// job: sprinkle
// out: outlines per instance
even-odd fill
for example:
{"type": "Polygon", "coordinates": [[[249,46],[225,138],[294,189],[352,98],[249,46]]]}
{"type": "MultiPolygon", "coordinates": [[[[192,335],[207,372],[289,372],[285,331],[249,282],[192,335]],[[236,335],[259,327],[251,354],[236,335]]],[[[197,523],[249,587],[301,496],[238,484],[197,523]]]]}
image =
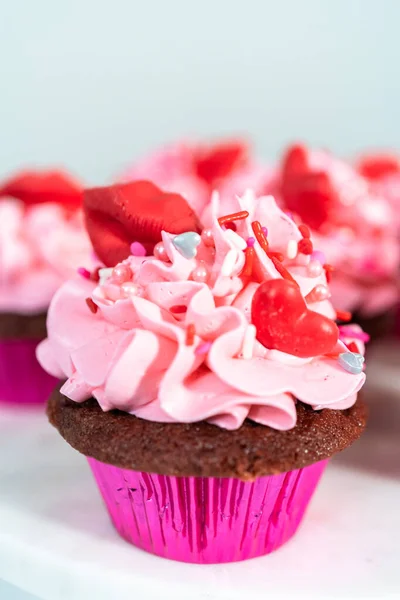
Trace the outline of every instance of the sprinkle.
{"type": "Polygon", "coordinates": [[[350,312],[338,310],[335,309],[336,315],[336,319],[340,321],[347,322],[351,321],[352,317],[352,313],[350,312]]]}
{"type": "Polygon", "coordinates": [[[110,277],[111,277],[113,270],[113,268],[101,268],[100,270],[99,268],[98,274],[100,278],[100,284],[103,285],[106,280],[110,277]]]}
{"type": "Polygon", "coordinates": [[[261,225],[259,221],[254,221],[251,225],[256,239],[261,247],[264,251],[264,252],[268,253],[269,246],[266,235],[265,234],[261,225]]]}
{"type": "Polygon", "coordinates": [[[317,284],[305,297],[306,302],[310,303],[319,302],[325,300],[330,297],[330,293],[328,289],[325,285],[321,284],[317,284]]]}
{"type": "Polygon", "coordinates": [[[347,371],[352,374],[360,374],[363,369],[364,358],[361,354],[357,353],[350,352],[340,353],[338,360],[339,364],[347,371]]]}
{"type": "Polygon", "coordinates": [[[195,349],[195,353],[196,355],[200,355],[207,354],[208,353],[212,345],[212,343],[210,342],[205,342],[201,344],[195,349]]]}
{"type": "Polygon", "coordinates": [[[357,344],[353,341],[351,341],[351,342],[347,344],[347,347],[350,352],[359,353],[359,350],[357,344]]]}
{"type": "Polygon", "coordinates": [[[314,250],[311,256],[313,260],[318,260],[322,265],[326,263],[326,258],[324,253],[320,251],[316,250],[314,250]]]}
{"type": "Polygon", "coordinates": [[[231,276],[236,263],[237,255],[237,251],[232,249],[228,251],[227,255],[226,255],[221,267],[221,275],[226,277],[230,277],[231,276]]]}
{"type": "Polygon", "coordinates": [[[249,237],[246,242],[248,247],[253,247],[255,243],[255,241],[256,241],[254,237],[249,237]]]}
{"type": "Polygon", "coordinates": [[[262,231],[267,238],[268,235],[268,230],[264,225],[262,228],[262,231]]]}
{"type": "Polygon", "coordinates": [[[146,251],[145,247],[139,242],[135,241],[131,244],[130,249],[130,251],[133,256],[143,257],[146,256],[146,251]]]}
{"type": "Polygon", "coordinates": [[[272,256],[271,259],[276,269],[281,276],[285,279],[294,283],[298,286],[298,284],[294,279],[289,272],[281,263],[276,257],[272,256]]]}
{"type": "Polygon", "coordinates": [[[85,301],[88,307],[93,314],[96,314],[97,310],[98,312],[98,307],[90,297],[87,297],[85,301]]]}
{"type": "Polygon", "coordinates": [[[98,282],[100,279],[100,274],[101,267],[97,267],[91,274],[90,277],[92,281],[98,282]]]}
{"type": "Polygon", "coordinates": [[[354,338],[366,343],[369,342],[370,338],[369,334],[363,331],[359,331],[355,329],[350,326],[339,326],[339,331],[341,335],[341,337],[346,338],[354,338]]]}
{"type": "Polygon", "coordinates": [[[245,264],[241,274],[243,276],[249,277],[252,275],[253,267],[255,252],[254,248],[250,245],[245,251],[245,264]]]}
{"type": "Polygon", "coordinates": [[[187,259],[191,259],[195,257],[197,253],[197,246],[201,243],[201,237],[197,232],[189,231],[179,234],[172,239],[173,244],[183,257],[187,259]]]}
{"type": "Polygon", "coordinates": [[[195,326],[193,323],[189,323],[191,324],[188,324],[186,332],[186,340],[185,342],[187,346],[191,346],[194,344],[195,332],[195,326]]]}
{"type": "Polygon", "coordinates": [[[183,314],[187,312],[187,306],[183,305],[175,305],[169,308],[170,312],[174,314],[183,314]]]}
{"type": "Polygon", "coordinates": [[[247,246],[246,241],[239,235],[234,231],[229,229],[225,231],[225,236],[239,249],[244,251],[247,246]]]}
{"type": "Polygon", "coordinates": [[[251,324],[246,328],[244,336],[241,354],[243,359],[251,359],[253,356],[253,349],[257,331],[255,325],[251,324]]]}
{"type": "Polygon", "coordinates": [[[288,242],[286,253],[288,259],[293,260],[297,255],[298,249],[298,245],[296,240],[293,239],[288,242]]]}
{"type": "Polygon", "coordinates": [[[310,239],[308,238],[304,238],[298,242],[298,251],[303,254],[307,255],[311,255],[313,252],[313,245],[310,239]]]}
{"type": "Polygon", "coordinates": [[[245,219],[249,217],[249,215],[248,211],[238,211],[240,212],[230,214],[219,218],[218,221],[220,226],[222,226],[229,222],[237,220],[240,220],[245,219]]]}
{"type": "Polygon", "coordinates": [[[89,271],[85,268],[84,267],[80,267],[77,269],[77,273],[82,276],[82,277],[86,279],[90,279],[91,275],[89,271]]]}
{"type": "Polygon", "coordinates": [[[323,269],[324,267],[326,279],[328,283],[331,281],[332,275],[333,270],[334,272],[334,268],[332,265],[328,264],[323,264],[323,269]]]}
{"type": "Polygon", "coordinates": [[[308,239],[310,239],[311,235],[310,230],[308,226],[304,224],[300,224],[298,228],[303,238],[308,239]]]}

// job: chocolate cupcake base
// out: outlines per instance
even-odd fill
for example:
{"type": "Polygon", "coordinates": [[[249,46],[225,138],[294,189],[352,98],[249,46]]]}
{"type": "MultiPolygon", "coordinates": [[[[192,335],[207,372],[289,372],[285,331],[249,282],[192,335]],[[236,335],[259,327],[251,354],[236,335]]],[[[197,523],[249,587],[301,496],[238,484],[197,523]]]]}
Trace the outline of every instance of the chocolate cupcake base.
{"type": "Polygon", "coordinates": [[[144,420],[120,411],[103,412],[94,398],[80,404],[65,398],[57,388],[49,399],[48,410],[49,420],[71,446],[86,456],[122,469],[172,476],[234,478],[245,481],[298,469],[329,458],[334,454],[346,448],[360,436],[366,424],[366,408],[360,398],[352,408],[343,411],[326,409],[317,412],[301,402],[297,402],[297,425],[289,431],[278,431],[248,420],[236,431],[228,431],[204,422],[190,424],[158,423],[144,420]]]}

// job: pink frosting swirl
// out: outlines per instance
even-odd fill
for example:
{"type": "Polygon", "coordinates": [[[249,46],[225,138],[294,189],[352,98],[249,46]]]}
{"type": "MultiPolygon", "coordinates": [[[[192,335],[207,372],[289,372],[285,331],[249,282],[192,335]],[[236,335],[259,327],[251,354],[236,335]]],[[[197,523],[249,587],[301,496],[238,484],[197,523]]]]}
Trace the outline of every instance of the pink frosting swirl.
{"type": "MultiPolygon", "coordinates": [[[[163,242],[169,261],[150,257],[131,256],[118,267],[101,271],[99,285],[78,277],[64,284],[54,297],[48,315],[48,338],[38,347],[38,359],[47,371],[57,377],[67,379],[61,392],[78,403],[94,396],[103,410],[119,409],[148,420],[164,422],[195,422],[206,420],[227,429],[237,429],[247,418],[280,430],[291,429],[296,423],[296,402],[301,401],[318,410],[322,408],[343,409],[352,406],[365,379],[364,373],[352,374],[340,366],[337,355],[348,350],[341,340],[330,355],[304,359],[262,346],[255,338],[255,327],[250,323],[252,298],[259,285],[258,279],[276,279],[280,277],[271,260],[255,241],[254,247],[259,267],[257,277],[249,280],[241,276],[245,259],[243,243],[252,233],[251,222],[258,219],[267,229],[270,248],[275,252],[286,252],[290,240],[296,242],[302,238],[295,224],[277,206],[272,197],[255,198],[252,193],[231,202],[236,211],[248,210],[249,218],[236,222],[237,229],[235,234],[219,224],[218,217],[223,216],[217,194],[213,195],[210,219],[213,243],[200,242],[195,258],[186,258],[174,244],[174,236],[163,232],[163,242]],[[207,281],[195,275],[198,266],[206,270],[207,281]]],[[[299,254],[282,262],[298,283],[304,298],[317,286],[326,286],[324,270],[310,272],[307,257],[299,254]]],[[[336,315],[328,299],[307,297],[311,309],[332,319],[336,315]]]]}
{"type": "Polygon", "coordinates": [[[79,266],[90,263],[91,247],[83,223],[83,216],[80,211],[68,212],[60,205],[47,202],[42,204],[34,204],[27,206],[12,198],[1,198],[0,206],[0,311],[27,314],[33,314],[46,310],[54,293],[64,281],[70,277],[79,266]]]}

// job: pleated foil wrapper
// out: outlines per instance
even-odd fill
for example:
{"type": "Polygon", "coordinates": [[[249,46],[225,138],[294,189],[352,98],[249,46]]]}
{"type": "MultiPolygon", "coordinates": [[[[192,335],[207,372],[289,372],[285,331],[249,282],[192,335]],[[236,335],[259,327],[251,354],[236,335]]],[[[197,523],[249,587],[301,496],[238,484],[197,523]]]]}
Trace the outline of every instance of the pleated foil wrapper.
{"type": "Polygon", "coordinates": [[[250,483],[231,478],[181,477],[159,475],[122,469],[87,458],[115,528],[123,538],[141,549],[165,558],[191,563],[224,563],[244,560],[268,554],[278,548],[294,535],[328,461],[322,461],[301,469],[276,475],[261,477],[250,483]]]}
{"type": "Polygon", "coordinates": [[[58,382],[58,380],[45,372],[37,361],[35,351],[40,340],[30,339],[6,339],[0,341],[0,403],[11,404],[36,404],[45,403],[58,382]]]}

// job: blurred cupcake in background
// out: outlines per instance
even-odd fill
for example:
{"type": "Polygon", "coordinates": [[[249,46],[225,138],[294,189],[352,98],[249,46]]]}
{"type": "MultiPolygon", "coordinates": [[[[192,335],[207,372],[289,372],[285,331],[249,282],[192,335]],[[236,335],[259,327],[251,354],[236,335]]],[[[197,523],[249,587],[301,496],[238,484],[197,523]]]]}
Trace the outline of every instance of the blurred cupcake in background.
{"type": "Polygon", "coordinates": [[[34,403],[45,401],[56,381],[42,370],[36,360],[35,353],[36,345],[46,336],[46,316],[49,303],[58,287],[82,264],[91,264],[91,246],[83,224],[83,216],[81,209],[82,191],[80,185],[60,171],[25,171],[0,184],[0,402],[13,403],[34,403]]]}
{"type": "Polygon", "coordinates": [[[258,161],[252,156],[249,144],[244,139],[231,139],[208,144],[197,142],[183,141],[165,147],[136,163],[123,174],[122,181],[128,181],[146,179],[151,181],[166,191],[182,194],[198,215],[202,214],[204,208],[208,205],[212,191],[219,190],[221,197],[231,198],[236,194],[243,194],[247,188],[252,188],[256,194],[263,194],[269,191],[274,180],[274,170],[258,161]]]}
{"type": "Polygon", "coordinates": [[[399,294],[399,272],[400,260],[394,203],[388,201],[388,195],[383,193],[385,175],[378,186],[379,177],[371,177],[373,171],[370,167],[370,178],[365,177],[368,170],[365,162],[358,170],[324,150],[312,150],[302,145],[293,145],[286,152],[279,168],[277,190],[283,207],[295,215],[312,230],[313,243],[309,246],[310,261],[322,263],[328,271],[334,270],[333,276],[329,273],[332,302],[337,312],[339,321],[350,321],[354,317],[373,338],[387,333],[394,321],[399,294]]]}

